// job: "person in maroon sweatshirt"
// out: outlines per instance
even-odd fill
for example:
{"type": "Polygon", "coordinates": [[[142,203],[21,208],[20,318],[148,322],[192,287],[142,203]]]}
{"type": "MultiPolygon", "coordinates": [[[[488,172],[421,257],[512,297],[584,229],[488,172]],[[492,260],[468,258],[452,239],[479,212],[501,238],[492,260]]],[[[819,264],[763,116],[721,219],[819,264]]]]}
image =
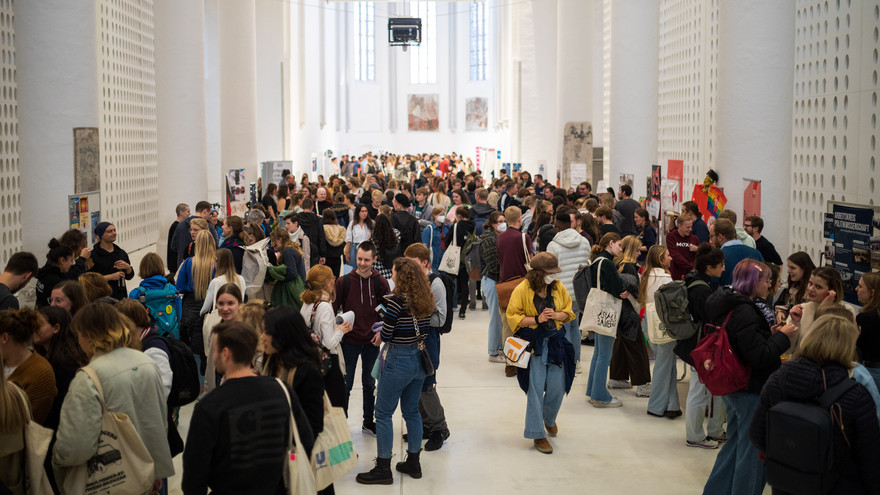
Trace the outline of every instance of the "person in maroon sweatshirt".
{"type": "MultiPolygon", "coordinates": [[[[522,223],[522,212],[518,206],[510,206],[504,212],[504,216],[507,221],[508,228],[497,236],[497,253],[499,261],[499,281],[503,282],[526,275],[525,263],[528,261],[523,246],[523,236],[525,240],[525,245],[530,257],[534,254],[531,237],[520,231],[522,223]]],[[[500,308],[502,324],[502,340],[514,335],[506,317],[506,307],[500,308]]],[[[505,376],[510,377],[516,376],[516,367],[508,365],[505,368],[505,376]]]]}
{"type": "Polygon", "coordinates": [[[685,275],[693,270],[696,253],[700,241],[695,235],[691,234],[694,218],[687,214],[679,216],[676,220],[676,229],[669,232],[666,237],[666,246],[672,258],[672,262],[669,269],[673,280],[681,280],[685,275]]]}
{"type": "Polygon", "coordinates": [[[338,278],[335,283],[335,291],[336,297],[333,303],[334,313],[352,311],[356,314],[352,330],[343,337],[341,346],[346,366],[345,381],[347,394],[351,394],[358,357],[360,357],[362,365],[363,409],[363,431],[376,435],[376,427],[374,419],[375,383],[371,371],[378,356],[381,335],[372,331],[373,324],[380,320],[376,308],[382,301],[384,296],[390,292],[389,283],[372,267],[376,260],[376,249],[372,241],[365,241],[358,245],[356,256],[357,270],[338,278]]]}

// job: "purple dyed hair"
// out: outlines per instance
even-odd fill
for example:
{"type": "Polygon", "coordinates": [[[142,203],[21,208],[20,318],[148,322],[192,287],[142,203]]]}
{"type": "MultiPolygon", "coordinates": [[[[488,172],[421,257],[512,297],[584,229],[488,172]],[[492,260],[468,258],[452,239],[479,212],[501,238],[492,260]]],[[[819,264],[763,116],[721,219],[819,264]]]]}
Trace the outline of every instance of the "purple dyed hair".
{"type": "Polygon", "coordinates": [[[744,259],[735,266],[733,273],[733,281],[732,286],[735,291],[739,293],[750,297],[754,295],[756,287],[760,281],[769,280],[771,273],[770,269],[765,265],[757,260],[749,259],[744,259]]]}

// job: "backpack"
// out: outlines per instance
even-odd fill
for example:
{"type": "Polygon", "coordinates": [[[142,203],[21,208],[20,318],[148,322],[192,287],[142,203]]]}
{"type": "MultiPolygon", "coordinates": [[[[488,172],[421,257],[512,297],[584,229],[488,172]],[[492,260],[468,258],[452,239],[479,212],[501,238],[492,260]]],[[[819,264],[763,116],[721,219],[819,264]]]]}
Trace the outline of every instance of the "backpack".
{"type": "Polygon", "coordinates": [[[456,282],[456,280],[453,276],[441,271],[442,272],[430,273],[428,282],[432,284],[435,279],[439,277],[446,291],[446,299],[447,311],[446,318],[442,326],[437,329],[440,334],[445,334],[451,331],[453,319],[454,293],[456,282]]]}
{"type": "Polygon", "coordinates": [[[245,294],[248,299],[255,299],[270,300],[272,289],[271,283],[267,289],[265,289],[266,270],[269,264],[266,247],[270,239],[266,238],[250,246],[244,247],[244,255],[242,263],[242,270],[241,274],[245,281],[245,294]]]}
{"type": "Polygon", "coordinates": [[[477,236],[481,236],[484,232],[483,228],[485,223],[488,219],[488,218],[491,213],[490,211],[489,213],[477,215],[474,216],[475,228],[475,232],[477,236]]]}
{"type": "Polygon", "coordinates": [[[473,234],[469,234],[466,240],[462,253],[463,261],[469,274],[469,278],[474,281],[481,280],[481,263],[480,246],[483,240],[473,234]]]}
{"type": "Polygon", "coordinates": [[[164,343],[173,375],[171,390],[167,400],[167,406],[172,407],[180,407],[194,402],[200,395],[199,369],[192,350],[184,343],[178,339],[153,333],[148,336],[141,342],[146,349],[151,341],[158,340],[164,343]]]}
{"type": "Polygon", "coordinates": [[[584,265],[580,265],[576,271],[573,280],[574,297],[578,308],[582,309],[586,307],[586,299],[592,287],[591,282],[591,264],[589,263],[584,265]]]}
{"type": "Polygon", "coordinates": [[[150,316],[151,324],[159,335],[170,335],[176,339],[180,339],[180,322],[182,310],[181,296],[172,284],[166,283],[162,289],[147,289],[142,286],[137,287],[141,294],[138,299],[146,308],[150,316]]]}
{"type": "Polygon", "coordinates": [[[722,325],[718,326],[708,323],[704,325],[704,336],[694,351],[690,355],[701,383],[705,384],[710,393],[715,396],[724,396],[747,387],[752,370],[740,361],[729,342],[726,326],[733,312],[732,310],[726,317],[722,325]]]}
{"type": "Polygon", "coordinates": [[[694,280],[689,285],[685,285],[684,281],[679,280],[664,284],[654,294],[655,308],[662,324],[662,330],[670,337],[676,340],[684,340],[690,338],[697,332],[699,325],[693,318],[688,308],[688,289],[694,285],[700,284],[708,286],[707,282],[700,280],[694,280]]]}
{"type": "Polygon", "coordinates": [[[840,427],[835,424],[829,411],[833,404],[849,390],[858,384],[853,378],[848,378],[826,390],[818,397],[809,402],[782,401],[770,408],[767,414],[766,447],[766,467],[767,481],[773,489],[791,493],[819,495],[829,493],[836,483],[837,475],[834,469],[834,430],[840,427]]]}

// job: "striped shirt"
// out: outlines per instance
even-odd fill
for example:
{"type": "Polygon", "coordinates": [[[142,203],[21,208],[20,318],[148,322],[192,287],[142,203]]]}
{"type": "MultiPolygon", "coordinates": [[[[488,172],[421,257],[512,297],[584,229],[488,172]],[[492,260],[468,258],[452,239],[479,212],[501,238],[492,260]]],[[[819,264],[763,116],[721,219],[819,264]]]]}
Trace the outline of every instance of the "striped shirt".
{"type": "Polygon", "coordinates": [[[403,296],[392,294],[384,296],[384,303],[386,310],[382,330],[382,340],[393,344],[402,345],[408,345],[415,344],[426,337],[430,323],[431,315],[418,320],[419,332],[420,337],[417,337],[413,318],[403,296]]]}

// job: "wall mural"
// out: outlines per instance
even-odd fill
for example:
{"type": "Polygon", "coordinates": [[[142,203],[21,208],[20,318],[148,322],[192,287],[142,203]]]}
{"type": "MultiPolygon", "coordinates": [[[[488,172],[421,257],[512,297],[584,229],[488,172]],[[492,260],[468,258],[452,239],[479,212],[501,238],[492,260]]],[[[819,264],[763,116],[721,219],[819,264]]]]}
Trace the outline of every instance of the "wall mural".
{"type": "Polygon", "coordinates": [[[487,131],[488,127],[488,102],[487,98],[481,97],[466,98],[466,131],[487,131]]]}
{"type": "Polygon", "coordinates": [[[439,95],[435,94],[428,94],[426,95],[408,95],[408,131],[439,131],[439,95]]]}
{"type": "Polygon", "coordinates": [[[74,192],[78,194],[100,190],[100,181],[99,142],[99,133],[98,128],[74,128],[74,173],[75,183],[74,192]]]}

